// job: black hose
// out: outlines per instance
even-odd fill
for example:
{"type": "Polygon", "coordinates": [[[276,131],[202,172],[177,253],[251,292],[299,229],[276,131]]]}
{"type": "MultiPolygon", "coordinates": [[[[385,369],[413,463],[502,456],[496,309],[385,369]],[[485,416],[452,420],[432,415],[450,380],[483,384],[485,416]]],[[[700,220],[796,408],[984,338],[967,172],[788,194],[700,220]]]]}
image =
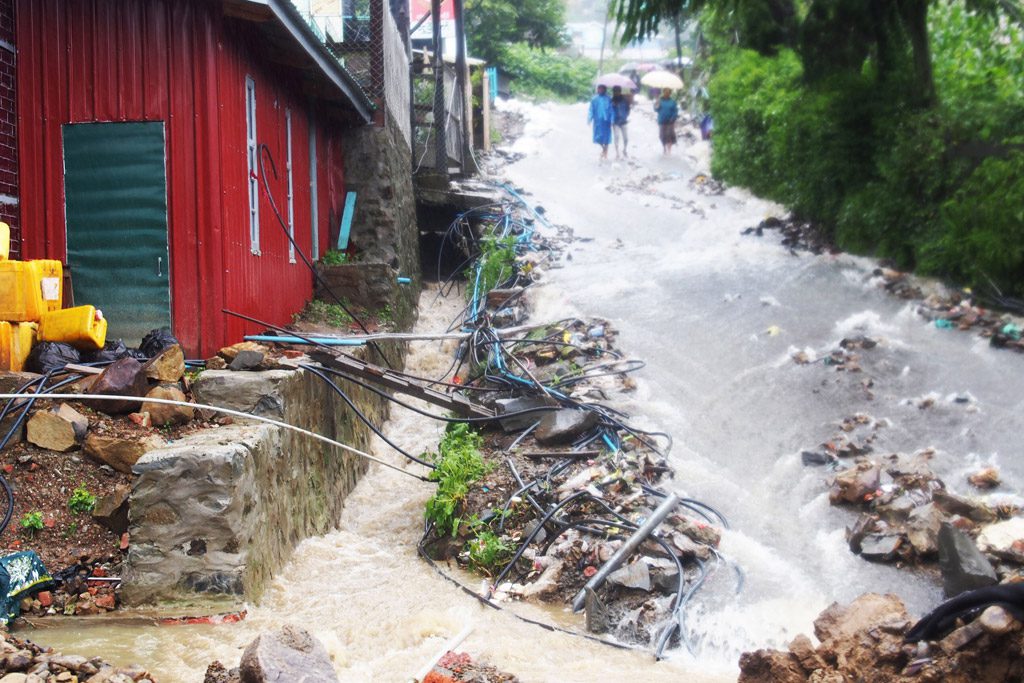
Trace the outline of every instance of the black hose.
{"type": "Polygon", "coordinates": [[[363,413],[340,387],[318,369],[308,364],[299,364],[299,367],[312,373],[321,379],[336,393],[341,397],[363,423],[367,425],[370,429],[388,445],[408,459],[435,471],[437,466],[411,454],[393,442],[363,413]]]}

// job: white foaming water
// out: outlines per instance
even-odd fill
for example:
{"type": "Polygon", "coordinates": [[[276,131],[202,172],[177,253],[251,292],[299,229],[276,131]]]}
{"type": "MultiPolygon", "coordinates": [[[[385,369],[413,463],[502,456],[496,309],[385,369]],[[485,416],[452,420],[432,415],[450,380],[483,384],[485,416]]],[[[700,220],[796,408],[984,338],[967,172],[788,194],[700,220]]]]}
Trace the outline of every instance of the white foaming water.
{"type": "MultiPolygon", "coordinates": [[[[258,634],[291,623],[308,629],[324,644],[342,681],[406,681],[448,639],[468,625],[475,630],[459,649],[518,675],[522,681],[617,681],[639,676],[646,681],[724,681],[735,677],[729,668],[710,672],[688,660],[656,663],[649,652],[620,650],[571,635],[552,632],[516,619],[512,611],[550,623],[554,620],[581,628],[583,618],[528,604],[515,604],[499,612],[484,606],[437,574],[417,556],[416,547],[422,532],[423,505],[434,488],[391,470],[374,466],[348,498],[338,531],[302,542],[258,605],[250,606],[247,619],[236,625],[120,626],[113,620],[98,618],[73,626],[59,626],[23,635],[66,652],[103,656],[120,663],[143,662],[163,681],[200,681],[209,662],[217,658],[228,666],[237,665],[243,647],[258,634]]],[[[396,407],[384,430],[398,445],[414,453],[437,446],[444,424],[396,407]]],[[[408,372],[435,377],[446,370],[452,358],[437,341],[411,343],[408,372]]],[[[421,298],[423,308],[416,331],[433,332],[444,329],[462,305],[458,300],[434,300],[429,290],[421,298]]],[[[404,460],[376,438],[374,454],[419,474],[423,469],[404,460]]],[[[416,401],[419,407],[436,412],[435,408],[416,401]]]]}

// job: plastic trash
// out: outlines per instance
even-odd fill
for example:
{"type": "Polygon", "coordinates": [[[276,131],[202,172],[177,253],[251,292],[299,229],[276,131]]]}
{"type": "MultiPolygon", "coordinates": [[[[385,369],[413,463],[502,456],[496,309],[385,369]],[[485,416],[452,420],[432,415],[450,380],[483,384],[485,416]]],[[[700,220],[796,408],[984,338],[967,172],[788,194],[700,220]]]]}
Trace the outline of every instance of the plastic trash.
{"type": "Polygon", "coordinates": [[[149,332],[142,340],[140,344],[139,349],[147,358],[151,358],[157,355],[166,348],[180,343],[173,335],[170,328],[164,327],[149,332]]]}
{"type": "Polygon", "coordinates": [[[80,352],[69,344],[58,342],[40,342],[33,347],[26,361],[25,366],[27,370],[41,374],[62,368],[70,363],[81,363],[81,357],[80,352]]]}
{"type": "Polygon", "coordinates": [[[81,360],[86,363],[94,363],[111,362],[131,355],[128,349],[122,340],[118,339],[106,343],[103,348],[96,350],[81,353],[81,360]]]}
{"type": "Polygon", "coordinates": [[[935,327],[941,329],[950,329],[954,327],[953,322],[947,319],[940,318],[935,320],[935,327]]]}
{"type": "Polygon", "coordinates": [[[1010,337],[1016,341],[1020,340],[1024,331],[1021,327],[1013,323],[1008,323],[1001,328],[1001,333],[1010,337]]]}

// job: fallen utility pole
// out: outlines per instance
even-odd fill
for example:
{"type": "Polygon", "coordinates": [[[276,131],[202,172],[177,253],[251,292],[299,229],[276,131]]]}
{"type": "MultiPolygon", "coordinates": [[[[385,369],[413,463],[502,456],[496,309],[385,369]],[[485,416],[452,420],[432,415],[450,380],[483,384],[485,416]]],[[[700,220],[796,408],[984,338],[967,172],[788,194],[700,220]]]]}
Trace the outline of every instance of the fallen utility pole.
{"type": "Polygon", "coordinates": [[[673,493],[668,495],[665,499],[644,523],[615,553],[597,572],[577,594],[573,601],[573,612],[579,612],[585,605],[587,588],[595,592],[611,573],[615,571],[636,548],[652,534],[656,528],[679,504],[679,497],[673,493]]]}
{"type": "Polygon", "coordinates": [[[325,367],[354,377],[381,385],[395,392],[415,397],[434,405],[447,409],[462,417],[487,418],[496,418],[496,413],[470,401],[461,395],[444,393],[428,388],[379,366],[347,356],[336,355],[326,350],[317,350],[309,354],[311,358],[325,367]]]}

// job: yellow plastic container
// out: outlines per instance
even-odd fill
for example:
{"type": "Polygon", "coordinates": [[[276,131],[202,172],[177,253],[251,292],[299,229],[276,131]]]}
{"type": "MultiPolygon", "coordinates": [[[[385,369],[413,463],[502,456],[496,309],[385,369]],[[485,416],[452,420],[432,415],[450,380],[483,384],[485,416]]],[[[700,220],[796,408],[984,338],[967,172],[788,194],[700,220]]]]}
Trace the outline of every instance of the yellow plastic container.
{"type": "Polygon", "coordinates": [[[105,343],[107,328],[107,321],[99,310],[90,305],[76,307],[43,313],[40,321],[38,334],[41,341],[61,342],[70,344],[82,350],[93,350],[102,348],[105,343]]]}
{"type": "Polygon", "coordinates": [[[9,259],[10,241],[10,228],[8,224],[4,222],[0,222],[0,261],[9,259]]]}
{"type": "Polygon", "coordinates": [[[12,261],[3,259],[0,263],[0,320],[15,322],[38,322],[44,312],[61,310],[63,277],[61,261],[54,260],[12,261]]]}
{"type": "Polygon", "coordinates": [[[0,370],[19,372],[23,369],[26,360],[36,339],[38,324],[29,322],[13,323],[2,321],[0,325],[0,370]]]}

